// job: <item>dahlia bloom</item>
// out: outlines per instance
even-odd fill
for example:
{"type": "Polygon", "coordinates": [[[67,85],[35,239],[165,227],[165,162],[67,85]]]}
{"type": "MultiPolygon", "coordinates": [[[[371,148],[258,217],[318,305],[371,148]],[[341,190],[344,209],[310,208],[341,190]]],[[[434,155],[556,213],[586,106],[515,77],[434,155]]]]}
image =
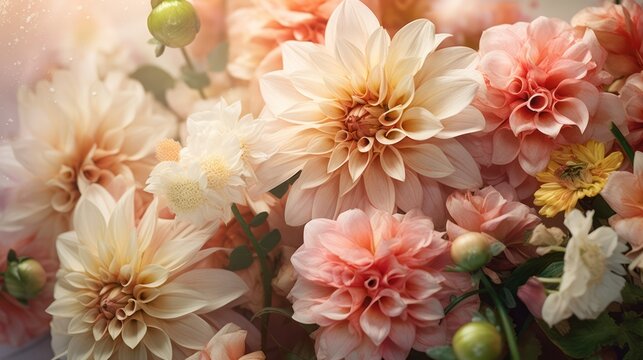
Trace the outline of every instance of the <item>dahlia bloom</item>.
{"type": "Polygon", "coordinates": [[[594,31],[600,44],[608,53],[605,68],[616,78],[624,77],[643,70],[643,8],[636,0],[623,0],[620,6],[606,0],[601,7],[588,7],[582,10],[573,17],[571,21],[572,25],[581,28],[588,28],[594,31]]]}
{"type": "Polygon", "coordinates": [[[403,215],[391,215],[384,212],[376,212],[370,217],[361,210],[354,209],[342,213],[336,221],[325,219],[314,219],[305,226],[304,243],[292,256],[291,261],[299,276],[290,294],[294,311],[293,320],[308,324],[317,324],[321,327],[314,333],[318,359],[364,359],[368,358],[405,359],[412,348],[423,351],[431,346],[447,343],[450,336],[460,325],[469,321],[478,304],[475,299],[459,308],[444,319],[444,309],[451,295],[471,288],[471,279],[467,274],[442,272],[448,263],[449,243],[442,238],[443,233],[436,232],[430,219],[413,212],[403,215]]]}
{"type": "Polygon", "coordinates": [[[593,197],[599,194],[605,185],[609,175],[620,167],[623,160],[623,154],[616,151],[606,156],[604,144],[594,141],[590,141],[586,144],[573,144],[552,152],[550,160],[546,170],[536,175],[537,180],[544,184],[534,193],[534,204],[541,207],[539,214],[549,217],[553,217],[561,211],[569,211],[574,208],[579,200],[588,197],[593,197]]]}
{"type": "Polygon", "coordinates": [[[620,90],[619,97],[623,104],[626,116],[626,122],[629,133],[627,136],[627,140],[634,149],[643,151],[643,72],[639,72],[628,77],[624,85],[620,90]]]}
{"type": "Polygon", "coordinates": [[[199,315],[218,309],[242,296],[248,289],[238,276],[230,271],[218,269],[195,269],[194,265],[213,251],[200,250],[212,231],[212,227],[196,228],[184,223],[157,218],[157,200],[153,201],[137,226],[133,212],[134,192],[132,188],[117,202],[99,185],[91,185],[82,197],[74,214],[75,231],[60,235],[57,242],[58,255],[61,263],[54,294],[55,300],[46,311],[52,315],[52,346],[56,355],[76,359],[125,359],[147,357],[166,359],[189,356],[196,350],[201,350],[214,334],[214,329],[199,315]]]}
{"type": "MultiPolygon", "coordinates": [[[[46,271],[47,279],[46,284],[37,297],[28,301],[26,305],[19,302],[6,291],[0,291],[0,344],[18,347],[48,332],[51,317],[44,311],[53,299],[53,291],[56,271],[58,268],[58,264],[53,253],[39,242],[32,236],[16,236],[3,234],[3,238],[0,242],[0,271],[7,271],[7,254],[12,248],[20,258],[24,256],[32,258],[40,263],[46,271]]],[[[4,277],[0,277],[0,288],[4,288],[4,277]]]]}
{"type": "Polygon", "coordinates": [[[484,75],[488,92],[478,103],[487,120],[486,132],[491,139],[492,149],[486,166],[517,163],[524,172],[532,176],[545,168],[551,151],[559,144],[586,142],[589,136],[600,141],[610,141],[609,130],[610,120],[619,125],[623,122],[624,113],[616,95],[603,92],[600,86],[611,82],[611,76],[602,69],[605,59],[605,53],[591,30],[586,31],[582,37],[577,37],[572,26],[560,20],[540,17],[529,23],[521,22],[511,25],[499,25],[485,31],[480,41],[480,70],[484,75]]]}
{"type": "Polygon", "coordinates": [[[160,197],[178,219],[188,220],[196,224],[203,224],[209,221],[229,221],[232,217],[230,206],[234,203],[246,204],[246,188],[256,182],[254,175],[254,168],[267,157],[266,143],[262,136],[263,120],[255,120],[249,115],[240,118],[241,106],[239,102],[229,105],[222,99],[209,111],[194,114],[188,118],[186,146],[174,157],[179,161],[163,161],[154,168],[149,176],[145,190],[160,197]]]}
{"type": "Polygon", "coordinates": [[[630,262],[623,254],[628,247],[619,242],[617,234],[610,227],[601,227],[590,233],[592,227],[593,211],[588,211],[585,217],[580,210],[575,209],[566,215],[565,225],[571,232],[571,236],[565,250],[564,267],[559,289],[550,294],[545,301],[542,310],[542,319],[551,326],[575,314],[580,319],[595,319],[611,303],[621,301],[621,291],[625,284],[625,280],[623,276],[627,273],[622,265],[630,262]]]}
{"type": "Polygon", "coordinates": [[[257,351],[252,353],[246,354],[245,345],[245,340],[247,335],[247,331],[243,330],[238,326],[232,323],[229,323],[219,330],[212,338],[204,349],[194,354],[185,360],[264,360],[266,357],[262,351],[257,351]]]}
{"type": "Polygon", "coordinates": [[[476,64],[476,53],[469,48],[456,47],[434,50],[448,35],[435,34],[433,23],[423,19],[412,22],[396,33],[392,40],[369,9],[358,0],[345,0],[333,13],[326,28],[325,45],[294,41],[282,44],[284,70],[268,73],[261,79],[261,87],[268,111],[276,116],[265,125],[275,144],[281,145],[275,154],[257,169],[266,190],[278,185],[301,170],[301,175],[290,191],[286,207],[286,220],[289,225],[300,225],[315,217],[333,218],[346,209],[371,207],[393,213],[398,207],[404,211],[420,208],[441,225],[445,222],[443,185],[459,189],[479,188],[482,183],[476,162],[454,137],[483,129],[484,120],[480,112],[470,105],[482,80],[479,73],[472,69],[476,64]]]}
{"type": "Polygon", "coordinates": [[[633,173],[622,171],[613,172],[609,177],[601,194],[616,214],[609,219],[610,224],[619,236],[630,244],[632,248],[630,255],[637,257],[630,266],[631,269],[638,267],[643,268],[643,256],[641,252],[643,249],[643,239],[640,234],[643,234],[643,152],[637,151],[635,157],[633,173]]]}
{"type": "Polygon", "coordinates": [[[126,74],[113,72],[99,80],[93,62],[87,62],[75,69],[55,72],[51,81],[40,81],[33,90],[23,89],[18,96],[23,135],[11,143],[12,154],[25,171],[25,176],[8,201],[11,210],[5,213],[0,222],[0,230],[15,231],[37,225],[48,236],[70,230],[71,215],[80,196],[90,185],[96,183],[108,187],[115,177],[121,176],[131,185],[142,187],[149,172],[155,163],[154,152],[156,144],[163,138],[172,136],[176,129],[176,120],[146,93],[140,83],[130,80],[126,74]]]}
{"type": "Polygon", "coordinates": [[[489,186],[477,191],[464,193],[454,192],[446,200],[447,209],[453,221],[447,221],[447,233],[450,239],[454,239],[462,234],[470,232],[479,232],[489,235],[506,246],[502,256],[496,256],[487,266],[490,270],[497,271],[509,270],[535,256],[534,248],[525,241],[525,232],[533,229],[540,221],[534,210],[516,200],[512,190],[500,192],[493,187],[489,186]]]}

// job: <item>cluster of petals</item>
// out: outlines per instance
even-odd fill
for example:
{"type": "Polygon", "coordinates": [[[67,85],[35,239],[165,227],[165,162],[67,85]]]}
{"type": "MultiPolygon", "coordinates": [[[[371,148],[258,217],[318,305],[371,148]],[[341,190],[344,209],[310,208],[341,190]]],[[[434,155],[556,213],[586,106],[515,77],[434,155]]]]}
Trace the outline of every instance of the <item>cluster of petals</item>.
{"type": "Polygon", "coordinates": [[[137,224],[134,213],[133,189],[128,190],[117,203],[101,186],[91,185],[82,197],[75,212],[73,220],[75,231],[64,233],[57,239],[57,249],[60,262],[53,302],[46,311],[52,315],[52,346],[57,357],[64,355],[71,359],[117,359],[151,358],[168,359],[187,356],[202,349],[216,332],[200,315],[220,308],[242,296],[248,288],[237,275],[227,270],[194,268],[196,264],[215,250],[200,250],[212,232],[212,226],[197,228],[185,223],[157,218],[158,203],[155,199],[137,224]]]}
{"type": "Polygon", "coordinates": [[[565,226],[569,229],[571,236],[565,249],[563,272],[559,289],[547,296],[542,308],[542,319],[551,326],[574,315],[580,319],[595,319],[614,301],[618,302],[622,299],[621,291],[626,282],[624,276],[626,272],[623,265],[630,262],[623,254],[627,248],[625,244],[619,242],[618,237],[612,228],[601,227],[591,232],[594,211],[588,211],[585,216],[581,211],[574,209],[565,216],[565,226]]]}
{"type": "Polygon", "coordinates": [[[629,133],[627,136],[628,143],[636,150],[643,151],[643,72],[639,72],[628,77],[624,85],[619,92],[619,97],[622,101],[625,112],[627,129],[629,133]]]}
{"type": "Polygon", "coordinates": [[[630,255],[635,256],[635,260],[631,263],[631,268],[639,267],[643,269],[643,256],[641,255],[643,248],[643,239],[641,235],[643,232],[643,152],[638,151],[635,155],[633,173],[625,171],[617,171],[610,174],[606,184],[601,193],[601,194],[616,214],[609,219],[610,224],[619,236],[630,244],[631,248],[630,255]]]}
{"type": "Polygon", "coordinates": [[[173,136],[176,129],[176,118],[159,105],[141,84],[128,78],[126,73],[110,72],[103,78],[98,77],[95,62],[87,60],[81,62],[75,69],[55,71],[51,80],[42,80],[32,89],[22,89],[18,97],[22,134],[3,151],[3,175],[17,180],[8,202],[9,211],[5,212],[0,220],[0,228],[4,231],[17,231],[32,226],[40,226],[47,237],[52,237],[59,233],[70,229],[71,216],[77,201],[86,188],[95,183],[109,187],[114,178],[121,176],[130,184],[141,188],[154,164],[154,150],[157,142],[166,137],[173,136]],[[9,162],[14,162],[11,166],[4,166],[9,162]]]}
{"type": "MultiPolygon", "coordinates": [[[[166,153],[167,159],[159,163],[151,172],[145,190],[160,197],[178,219],[190,221],[198,225],[211,221],[222,221],[226,222],[232,218],[231,206],[233,203],[246,204],[246,189],[255,183],[254,168],[268,157],[269,145],[261,137],[264,121],[253,119],[251,115],[241,116],[241,104],[237,102],[228,105],[222,98],[211,110],[193,114],[188,118],[186,146],[160,151],[166,153]],[[178,153],[169,154],[171,150],[178,153]]],[[[164,142],[160,147],[170,143],[164,142]]]]}
{"type": "Polygon", "coordinates": [[[496,188],[489,186],[480,190],[465,193],[457,192],[452,193],[446,200],[446,205],[450,216],[453,220],[447,221],[447,234],[451,240],[465,233],[472,232],[478,232],[486,234],[491,237],[490,241],[498,241],[503,243],[506,247],[502,255],[496,256],[487,266],[490,270],[503,271],[511,269],[536,255],[533,247],[525,241],[525,232],[533,229],[540,221],[534,209],[516,200],[514,191],[506,186],[496,188]]]}
{"type": "MultiPolygon", "coordinates": [[[[495,165],[504,166],[516,173],[515,165],[519,165],[525,175],[534,175],[546,167],[550,153],[558,144],[575,143],[591,138],[601,141],[609,141],[610,120],[621,126],[624,119],[622,106],[614,94],[603,92],[600,87],[611,82],[611,75],[602,69],[606,55],[592,31],[588,30],[579,36],[568,23],[557,19],[540,17],[529,23],[521,22],[510,25],[499,25],[485,31],[480,41],[480,70],[484,75],[488,90],[477,103],[487,119],[486,137],[490,147],[482,164],[487,166],[495,165]]],[[[513,186],[525,178],[514,175],[512,181],[513,186]]]]}
{"type": "Polygon", "coordinates": [[[206,347],[201,351],[194,354],[185,360],[266,360],[265,354],[262,351],[258,351],[246,354],[246,341],[247,331],[242,329],[234,323],[228,323],[217,332],[208,343],[206,347]]]}
{"type": "Polygon", "coordinates": [[[449,303],[451,295],[467,291],[472,287],[471,279],[467,274],[443,272],[445,266],[450,265],[449,242],[442,238],[443,234],[435,231],[431,220],[413,211],[405,215],[392,215],[378,210],[370,216],[361,210],[355,209],[342,213],[337,220],[315,219],[307,224],[304,231],[304,244],[293,255],[291,260],[298,277],[290,294],[294,311],[293,318],[302,323],[320,325],[314,334],[318,359],[364,359],[368,358],[405,359],[412,348],[423,351],[429,347],[447,343],[452,333],[462,324],[469,321],[478,304],[477,298],[463,304],[445,318],[444,307],[449,303]]]}
{"type": "Polygon", "coordinates": [[[571,24],[576,27],[593,29],[600,44],[608,53],[605,65],[606,70],[617,78],[624,77],[643,70],[643,8],[638,0],[623,0],[621,4],[605,1],[601,7],[588,7],[583,9],[572,18],[571,24]]]}
{"type": "MultiPolygon", "coordinates": [[[[39,262],[43,267],[47,276],[45,286],[38,295],[23,305],[6,291],[0,291],[0,344],[18,347],[48,332],[51,317],[44,311],[53,299],[53,291],[56,273],[58,265],[55,255],[48,246],[44,246],[32,236],[17,236],[4,234],[0,244],[0,271],[7,271],[7,254],[12,248],[19,257],[29,257],[39,262]]],[[[4,288],[4,278],[0,276],[0,288],[4,288]]]]}
{"type": "Polygon", "coordinates": [[[398,31],[392,39],[367,7],[357,0],[346,0],[340,4],[330,17],[326,31],[324,45],[295,41],[282,44],[283,70],[268,73],[261,80],[261,88],[268,113],[275,115],[265,124],[272,143],[281,145],[274,155],[258,168],[266,190],[278,185],[301,170],[301,175],[291,189],[285,210],[286,222],[291,225],[301,225],[313,218],[335,218],[339,213],[352,208],[374,208],[392,213],[398,208],[404,211],[419,208],[431,216],[437,224],[443,225],[445,220],[444,199],[444,186],[460,189],[480,188],[482,182],[476,162],[455,137],[480,130],[484,127],[484,117],[471,104],[482,82],[481,74],[474,69],[477,57],[473,50],[461,46],[435,50],[448,35],[435,33],[434,24],[424,19],[413,21],[398,31]]]}

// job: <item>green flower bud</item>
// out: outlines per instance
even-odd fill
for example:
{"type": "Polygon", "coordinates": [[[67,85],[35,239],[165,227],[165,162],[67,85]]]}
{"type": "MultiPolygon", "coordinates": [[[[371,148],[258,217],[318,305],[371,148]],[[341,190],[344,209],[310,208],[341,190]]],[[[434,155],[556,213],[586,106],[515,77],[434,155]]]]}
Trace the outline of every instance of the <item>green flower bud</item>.
{"type": "Polygon", "coordinates": [[[490,237],[484,234],[476,232],[471,232],[460,235],[453,240],[450,252],[453,262],[461,268],[467,271],[474,271],[486,265],[492,258],[490,237]]]}
{"type": "Polygon", "coordinates": [[[153,9],[148,18],[148,29],[155,39],[165,46],[175,48],[181,48],[187,46],[195,39],[200,27],[198,16],[195,9],[191,3],[185,0],[166,0],[161,2],[156,1],[152,1],[153,9]]]}
{"type": "Polygon", "coordinates": [[[503,347],[503,340],[501,335],[495,326],[487,322],[470,322],[459,328],[453,337],[452,344],[453,349],[458,360],[494,360],[501,358],[503,347]]]}
{"type": "Polygon", "coordinates": [[[7,269],[4,274],[4,286],[6,291],[15,298],[24,302],[37,297],[46,284],[47,276],[45,270],[39,262],[30,258],[25,258],[18,261],[9,262],[7,269]]]}

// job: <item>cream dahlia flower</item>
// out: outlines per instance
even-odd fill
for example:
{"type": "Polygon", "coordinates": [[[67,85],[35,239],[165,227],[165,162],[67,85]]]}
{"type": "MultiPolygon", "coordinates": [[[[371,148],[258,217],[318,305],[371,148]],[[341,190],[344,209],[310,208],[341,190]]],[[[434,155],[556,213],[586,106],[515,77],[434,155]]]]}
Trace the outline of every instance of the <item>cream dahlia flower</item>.
{"type": "Polygon", "coordinates": [[[580,211],[575,209],[566,215],[565,224],[572,234],[566,247],[564,261],[564,270],[559,289],[547,297],[543,306],[542,313],[543,319],[551,326],[575,314],[580,319],[595,319],[611,303],[615,301],[621,301],[621,291],[625,284],[624,276],[626,272],[623,265],[629,263],[629,259],[622,254],[628,249],[624,244],[619,242],[617,234],[610,227],[601,227],[590,233],[592,225],[593,211],[588,211],[585,217],[580,211]]]}
{"type": "Polygon", "coordinates": [[[448,35],[435,33],[433,23],[424,19],[416,20],[404,27],[391,39],[370,10],[358,0],[345,0],[331,15],[325,32],[325,45],[296,41],[285,42],[282,47],[284,69],[267,74],[261,79],[261,89],[268,111],[276,117],[267,124],[274,141],[282,147],[256,171],[267,189],[277,185],[301,170],[301,176],[291,190],[286,208],[286,219],[289,224],[298,225],[316,217],[333,218],[346,209],[372,207],[392,213],[398,208],[406,211],[418,207],[444,225],[444,197],[441,184],[460,189],[479,188],[482,183],[477,164],[455,137],[483,129],[484,120],[480,112],[470,105],[483,78],[475,69],[477,57],[474,51],[463,46],[435,50],[448,35]]]}
{"type": "Polygon", "coordinates": [[[22,135],[11,144],[12,156],[26,171],[18,187],[9,200],[10,211],[5,212],[0,220],[0,230],[15,231],[37,225],[45,232],[53,235],[69,230],[72,212],[80,196],[90,184],[97,183],[108,187],[116,176],[121,176],[131,185],[142,186],[154,163],[154,152],[156,144],[163,138],[173,136],[176,129],[176,119],[153,100],[152,96],[146,93],[140,83],[130,80],[126,74],[113,72],[99,80],[94,62],[88,61],[74,69],[55,72],[51,81],[40,81],[33,90],[22,89],[18,97],[22,135]]]}
{"type": "Polygon", "coordinates": [[[267,157],[267,148],[262,138],[263,120],[255,120],[249,115],[240,118],[241,106],[239,102],[229,105],[222,99],[212,110],[195,114],[188,118],[186,146],[182,148],[177,156],[179,161],[163,161],[153,169],[147,181],[148,186],[144,189],[160,197],[178,219],[187,220],[198,225],[211,221],[222,221],[226,222],[232,218],[231,204],[246,204],[246,191],[249,185],[256,183],[254,168],[267,157]]]}
{"type": "Polygon", "coordinates": [[[243,295],[247,288],[243,281],[234,273],[219,269],[195,269],[194,265],[214,250],[200,250],[211,234],[212,227],[196,228],[184,223],[157,218],[157,200],[153,201],[140,221],[136,226],[134,212],[134,190],[130,189],[117,203],[101,186],[95,185],[89,187],[81,199],[74,214],[74,231],[60,235],[56,244],[61,266],[58,273],[53,302],[47,310],[52,316],[52,346],[57,357],[66,355],[70,359],[161,359],[184,358],[203,348],[216,332],[200,315],[222,307],[243,295]]]}

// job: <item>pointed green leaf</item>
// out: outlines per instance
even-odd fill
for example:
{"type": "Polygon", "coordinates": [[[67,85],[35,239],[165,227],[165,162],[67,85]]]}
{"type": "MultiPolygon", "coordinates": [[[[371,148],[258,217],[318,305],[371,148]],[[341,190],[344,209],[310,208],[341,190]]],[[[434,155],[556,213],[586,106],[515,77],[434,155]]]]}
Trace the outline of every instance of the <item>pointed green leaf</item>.
{"type": "Polygon", "coordinates": [[[236,271],[248,268],[252,263],[254,259],[251,251],[246,245],[242,245],[232,250],[229,258],[229,262],[228,269],[232,271],[236,271]]]}
{"type": "Polygon", "coordinates": [[[156,66],[150,65],[143,65],[130,75],[130,77],[140,82],[145,90],[153,94],[157,101],[167,105],[166,95],[166,91],[174,87],[175,81],[173,77],[164,70],[156,66]]]}
{"type": "Polygon", "coordinates": [[[266,212],[263,212],[256,214],[250,222],[248,226],[255,227],[262,225],[266,220],[268,216],[268,213],[266,212]]]}

